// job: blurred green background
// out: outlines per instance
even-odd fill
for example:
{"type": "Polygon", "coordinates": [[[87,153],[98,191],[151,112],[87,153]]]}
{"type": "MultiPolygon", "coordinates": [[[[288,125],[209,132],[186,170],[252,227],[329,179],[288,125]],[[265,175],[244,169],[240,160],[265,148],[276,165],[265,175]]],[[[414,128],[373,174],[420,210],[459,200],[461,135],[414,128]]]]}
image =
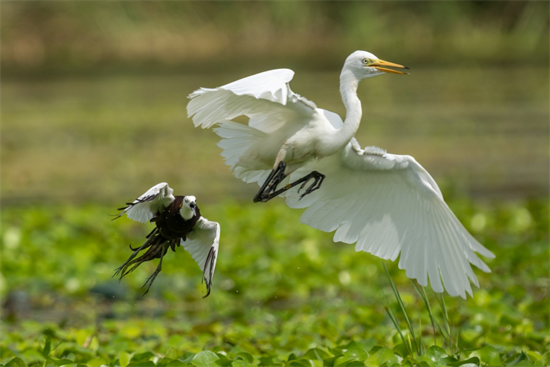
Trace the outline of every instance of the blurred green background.
{"type": "MultiPolygon", "coordinates": [[[[258,187],[237,181],[224,163],[213,131],[196,129],[186,115],[187,95],[199,87],[215,87],[264,70],[288,66],[297,72],[290,87],[323,108],[345,115],[338,90],[338,78],[343,61],[353,50],[364,49],[383,59],[411,67],[409,76],[388,75],[364,81],[358,91],[363,104],[363,121],[357,136],[362,146],[375,145],[397,154],[411,154],[433,175],[457,216],[479,240],[498,255],[488,263],[494,273],[479,275],[482,289],[467,301],[449,299],[454,324],[460,326],[462,346],[474,348],[486,343],[500,347],[502,362],[511,344],[529,350],[547,349],[548,306],[549,75],[549,3],[525,1],[271,2],[88,1],[4,1],[0,3],[1,37],[1,229],[3,318],[9,330],[27,330],[9,339],[13,343],[47,333],[90,349],[89,334],[99,339],[92,356],[107,359],[121,352],[177,349],[177,353],[237,345],[256,357],[272,347],[279,353],[299,353],[314,345],[336,346],[345,341],[370,338],[383,345],[394,346],[393,327],[384,315],[382,292],[390,293],[378,260],[369,254],[356,254],[352,245],[333,244],[331,236],[299,224],[300,212],[288,209],[279,199],[263,206],[250,202],[258,187]],[[177,194],[196,194],[203,215],[222,223],[222,242],[212,296],[202,301],[198,268],[185,252],[170,253],[148,297],[140,298],[139,288],[157,264],[146,264],[118,284],[109,278],[129,254],[126,245],[139,243],[150,228],[125,219],[110,221],[117,208],[162,180],[168,182],[177,194]],[[123,330],[116,348],[108,345],[118,330],[123,330]],[[172,322],[155,325],[158,315],[172,322]],[[66,331],[67,324],[82,328],[66,331]]],[[[430,323],[402,271],[388,262],[389,269],[414,313],[425,327],[430,323]]],[[[0,345],[6,359],[12,354],[0,345]]]]}

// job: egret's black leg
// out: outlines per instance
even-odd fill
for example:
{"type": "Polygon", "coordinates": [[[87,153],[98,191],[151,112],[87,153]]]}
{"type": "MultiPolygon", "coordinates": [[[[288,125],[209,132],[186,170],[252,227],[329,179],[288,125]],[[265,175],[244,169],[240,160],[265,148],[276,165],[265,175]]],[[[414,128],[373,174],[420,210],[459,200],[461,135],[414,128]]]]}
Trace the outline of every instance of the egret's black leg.
{"type": "Polygon", "coordinates": [[[266,197],[270,196],[270,192],[276,190],[278,184],[286,178],[284,172],[286,168],[286,163],[282,160],[277,167],[271,171],[269,175],[260,189],[254,197],[252,202],[258,202],[260,201],[265,202],[272,198],[273,196],[266,200],[266,197]]]}
{"type": "Polygon", "coordinates": [[[325,176],[317,171],[312,171],[312,172],[296,181],[291,183],[280,189],[269,194],[264,195],[261,201],[266,202],[271,199],[292,188],[300,184],[302,184],[299,189],[298,192],[312,179],[314,179],[313,184],[308,187],[304,193],[300,197],[300,199],[306,195],[320,188],[325,176]]]}
{"type": "Polygon", "coordinates": [[[321,187],[321,185],[325,178],[325,175],[322,174],[317,171],[313,171],[308,175],[304,177],[308,177],[308,179],[302,183],[298,190],[298,194],[302,190],[307,183],[313,178],[314,180],[313,184],[308,187],[304,193],[300,197],[300,199],[321,187]]]}
{"type": "Polygon", "coordinates": [[[162,269],[162,262],[163,258],[167,251],[169,246],[169,242],[165,242],[162,246],[162,248],[160,256],[160,260],[158,265],[156,269],[153,273],[147,280],[142,287],[142,288],[146,286],[147,285],[146,291],[145,291],[143,295],[147,294],[149,290],[155,279],[162,269]]]}

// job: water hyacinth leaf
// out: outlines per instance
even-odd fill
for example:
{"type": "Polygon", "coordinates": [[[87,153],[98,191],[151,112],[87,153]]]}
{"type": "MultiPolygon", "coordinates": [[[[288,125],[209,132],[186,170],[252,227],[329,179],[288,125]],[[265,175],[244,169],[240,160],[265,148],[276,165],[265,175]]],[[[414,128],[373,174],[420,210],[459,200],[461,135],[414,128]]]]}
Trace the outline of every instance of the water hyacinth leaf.
{"type": "Polygon", "coordinates": [[[186,363],[191,363],[191,362],[196,354],[191,352],[185,352],[182,356],[178,358],[181,362],[186,363]]]}
{"type": "Polygon", "coordinates": [[[349,362],[357,360],[355,357],[351,356],[346,356],[345,355],[338,357],[334,362],[334,366],[345,366],[349,362]]]}
{"type": "MultiPolygon", "coordinates": [[[[534,361],[538,361],[542,359],[542,355],[541,354],[535,351],[528,351],[524,352],[526,353],[529,359],[529,360],[534,361]]],[[[497,354],[498,356],[498,353],[497,354]]]]}
{"type": "Polygon", "coordinates": [[[325,366],[333,366],[338,358],[340,358],[340,356],[336,356],[328,358],[327,358],[323,360],[325,366]]]}
{"type": "Polygon", "coordinates": [[[437,346],[432,346],[426,350],[425,355],[424,353],[425,360],[429,360],[434,362],[437,363],[444,362],[442,363],[448,362],[448,356],[447,352],[443,349],[437,346]]]}
{"type": "Polygon", "coordinates": [[[501,360],[498,351],[493,347],[487,344],[486,346],[470,353],[470,357],[478,357],[481,362],[486,364],[490,366],[497,366],[501,364],[501,360]]]}
{"type": "Polygon", "coordinates": [[[232,362],[231,366],[234,367],[248,367],[251,365],[247,361],[240,359],[232,362]]]}
{"type": "Polygon", "coordinates": [[[451,367],[461,366],[464,367],[470,367],[473,365],[478,366],[480,365],[480,361],[479,358],[475,357],[472,357],[465,360],[452,362],[448,363],[447,365],[451,367]]]}
{"type": "Polygon", "coordinates": [[[205,350],[198,353],[194,356],[191,362],[194,366],[201,367],[208,367],[214,365],[216,361],[220,359],[215,353],[209,350],[205,350]]]}
{"type": "Polygon", "coordinates": [[[254,360],[254,358],[250,353],[246,352],[240,352],[236,354],[236,358],[239,359],[241,359],[248,362],[248,363],[252,363],[254,360]]]}
{"type": "Polygon", "coordinates": [[[139,362],[130,362],[130,364],[126,367],[148,367],[155,366],[154,362],[152,361],[143,361],[139,362]]]}
{"type": "Polygon", "coordinates": [[[368,354],[364,347],[358,343],[354,342],[350,342],[352,343],[348,344],[344,353],[345,356],[352,356],[359,360],[364,360],[368,358],[368,354]]]}
{"type": "Polygon", "coordinates": [[[383,347],[377,351],[375,355],[377,364],[381,365],[385,363],[388,363],[388,365],[395,364],[393,363],[398,363],[398,359],[391,349],[384,347],[383,347]]]}
{"type": "Polygon", "coordinates": [[[118,355],[119,363],[121,367],[126,367],[129,363],[132,357],[132,355],[126,352],[122,351],[118,353],[118,355]]]}
{"type": "Polygon", "coordinates": [[[220,366],[229,366],[232,364],[233,360],[230,359],[225,356],[217,354],[219,358],[219,359],[215,361],[216,364],[220,366]]]}
{"type": "Polygon", "coordinates": [[[168,358],[173,360],[178,359],[179,356],[177,351],[176,348],[172,347],[170,347],[166,352],[164,355],[164,358],[168,358]]]}
{"type": "Polygon", "coordinates": [[[305,353],[303,357],[308,359],[319,360],[323,360],[329,357],[329,354],[323,350],[319,348],[313,348],[311,349],[310,349],[305,353]]]}
{"type": "Polygon", "coordinates": [[[73,360],[65,359],[59,359],[48,357],[47,356],[47,361],[57,366],[61,366],[70,364],[74,364],[74,362],[73,360]]]}
{"type": "Polygon", "coordinates": [[[27,367],[27,365],[21,358],[17,357],[16,357],[11,360],[4,366],[9,367],[27,367]]]}
{"type": "Polygon", "coordinates": [[[315,363],[311,360],[302,358],[298,359],[296,359],[291,361],[286,365],[290,366],[307,367],[316,367],[315,363]]]}
{"type": "Polygon", "coordinates": [[[528,357],[523,351],[519,353],[512,356],[506,360],[506,366],[516,366],[531,365],[528,357]]]}
{"type": "Polygon", "coordinates": [[[100,367],[103,365],[108,365],[108,363],[104,358],[100,357],[96,357],[88,361],[86,364],[87,367],[100,367]]]}
{"type": "Polygon", "coordinates": [[[45,357],[49,356],[49,355],[51,351],[51,340],[50,336],[47,336],[46,338],[44,347],[42,353],[45,357]]]}
{"type": "Polygon", "coordinates": [[[135,354],[132,358],[132,363],[147,362],[152,361],[156,356],[154,353],[150,352],[145,352],[143,353],[135,354]]]}
{"type": "Polygon", "coordinates": [[[176,359],[171,361],[167,364],[164,366],[169,367],[181,367],[188,366],[188,364],[176,359]]]}
{"type": "Polygon", "coordinates": [[[263,356],[259,358],[260,364],[261,365],[263,366],[274,365],[275,363],[273,359],[275,358],[271,357],[269,357],[263,356]]]}

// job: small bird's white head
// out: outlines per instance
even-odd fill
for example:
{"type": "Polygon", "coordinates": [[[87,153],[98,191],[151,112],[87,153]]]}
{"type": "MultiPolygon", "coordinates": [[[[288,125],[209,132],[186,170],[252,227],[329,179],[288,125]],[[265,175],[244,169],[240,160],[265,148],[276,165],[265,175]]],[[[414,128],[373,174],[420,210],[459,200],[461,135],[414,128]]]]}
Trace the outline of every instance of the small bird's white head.
{"type": "Polygon", "coordinates": [[[359,80],[380,75],[387,73],[404,74],[408,74],[408,73],[388,68],[388,67],[408,69],[408,67],[379,59],[373,54],[369,52],[360,50],[352,53],[346,60],[342,72],[350,72],[359,80]]]}
{"type": "Polygon", "coordinates": [[[180,209],[180,214],[184,220],[188,220],[195,216],[197,207],[196,202],[196,197],[191,195],[183,197],[182,205],[180,209]]]}

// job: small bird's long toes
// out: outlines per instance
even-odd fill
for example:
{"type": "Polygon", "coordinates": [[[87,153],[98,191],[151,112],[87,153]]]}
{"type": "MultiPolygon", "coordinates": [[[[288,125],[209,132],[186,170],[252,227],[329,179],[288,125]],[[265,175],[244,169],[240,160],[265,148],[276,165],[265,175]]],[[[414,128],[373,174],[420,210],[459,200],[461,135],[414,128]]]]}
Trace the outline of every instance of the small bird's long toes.
{"type": "Polygon", "coordinates": [[[144,295],[148,293],[150,288],[151,287],[159,272],[155,271],[146,281],[141,288],[147,287],[144,293],[142,294],[144,295]]]}

